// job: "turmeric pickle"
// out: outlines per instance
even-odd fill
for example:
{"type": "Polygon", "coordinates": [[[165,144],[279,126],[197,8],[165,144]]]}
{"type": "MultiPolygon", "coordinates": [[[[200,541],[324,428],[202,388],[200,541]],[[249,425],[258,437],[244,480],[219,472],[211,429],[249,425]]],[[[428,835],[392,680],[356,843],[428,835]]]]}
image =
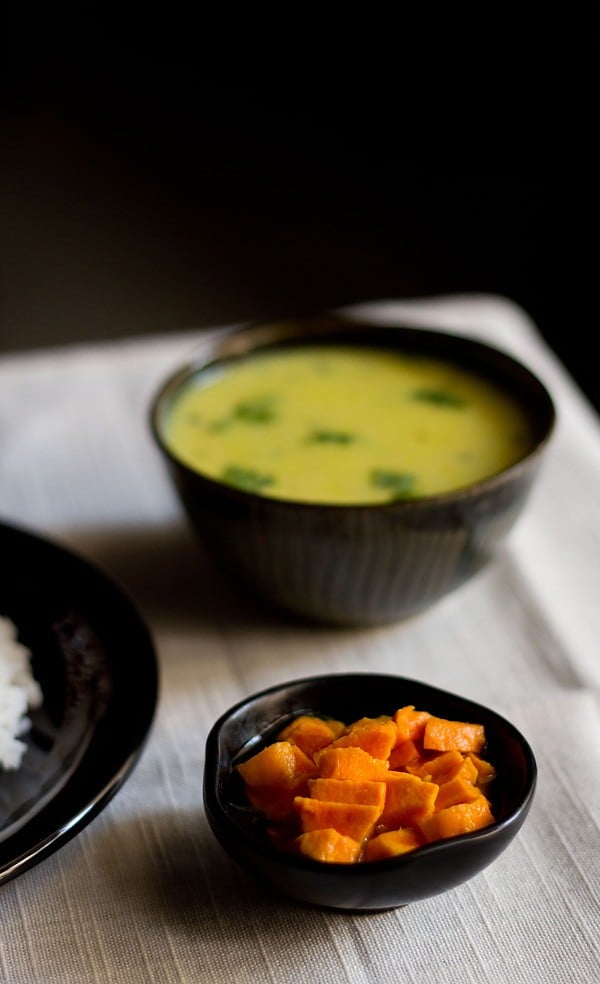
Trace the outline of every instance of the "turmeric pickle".
{"type": "Polygon", "coordinates": [[[401,855],[433,842],[484,828],[495,821],[487,790],[495,774],[493,765],[483,758],[486,739],[482,724],[446,720],[409,705],[390,715],[361,718],[350,724],[306,714],[300,715],[277,734],[273,742],[235,767],[241,777],[248,802],[266,819],[268,833],[275,847],[328,863],[360,863],[401,855]]]}

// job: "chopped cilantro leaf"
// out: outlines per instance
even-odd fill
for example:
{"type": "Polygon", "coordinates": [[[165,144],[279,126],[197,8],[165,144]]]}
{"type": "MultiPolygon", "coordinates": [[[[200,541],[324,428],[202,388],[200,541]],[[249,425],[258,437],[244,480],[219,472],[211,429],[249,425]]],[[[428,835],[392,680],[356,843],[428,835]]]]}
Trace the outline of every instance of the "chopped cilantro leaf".
{"type": "Polygon", "coordinates": [[[346,445],[354,442],[356,439],[355,435],[347,432],[328,430],[319,430],[313,431],[309,437],[309,442],[315,443],[346,445]]]}
{"type": "Polygon", "coordinates": [[[377,469],[371,472],[370,479],[371,483],[379,488],[389,490],[392,500],[407,498],[412,497],[416,478],[414,474],[382,469],[377,469]]]}
{"type": "Polygon", "coordinates": [[[252,423],[270,423],[276,416],[274,405],[274,397],[267,395],[240,402],[234,407],[233,414],[235,418],[241,420],[252,423]]]}
{"type": "Polygon", "coordinates": [[[412,394],[413,398],[417,400],[430,403],[439,406],[458,408],[464,406],[464,401],[457,395],[447,391],[428,388],[421,388],[412,394]]]}
{"type": "Polygon", "coordinates": [[[275,480],[271,475],[261,473],[251,468],[247,468],[235,465],[228,465],[221,474],[221,479],[226,483],[246,491],[257,492],[266,487],[273,484],[275,480]]]}

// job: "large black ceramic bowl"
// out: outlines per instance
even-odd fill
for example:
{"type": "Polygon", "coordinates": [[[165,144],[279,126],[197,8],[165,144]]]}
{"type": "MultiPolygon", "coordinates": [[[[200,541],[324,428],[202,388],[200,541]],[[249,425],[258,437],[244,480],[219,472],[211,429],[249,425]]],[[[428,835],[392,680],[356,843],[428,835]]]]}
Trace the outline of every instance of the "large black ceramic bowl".
{"type": "Polygon", "coordinates": [[[522,511],[554,426],[555,410],[546,388],[528,369],[508,355],[478,341],[440,331],[362,324],[331,316],[307,320],[245,327],[203,347],[201,356],[173,373],[160,388],[151,406],[151,428],[192,524],[222,567],[268,601],[297,614],[332,623],[364,625],[394,621],[426,609],[478,572],[487,563],[522,511]],[[372,505],[330,505],[285,501],[244,491],[198,474],[172,454],[165,434],[170,408],[183,383],[200,370],[247,357],[259,349],[314,342],[378,346],[451,360],[501,385],[520,402],[532,425],[534,440],[529,454],[508,469],[459,491],[423,498],[372,505]]]}
{"type": "Polygon", "coordinates": [[[314,677],[274,686],[244,700],[223,714],[213,727],[207,739],[204,779],[204,802],[209,825],[223,848],[244,868],[277,891],[304,902],[334,909],[366,912],[392,908],[442,893],[468,880],[490,864],[509,845],[526,818],[534,794],[537,770],[534,756],[527,742],[514,726],[491,709],[417,681],[383,674],[341,674],[314,677]],[[260,750],[290,719],[301,713],[312,712],[351,723],[363,716],[390,714],[408,703],[446,718],[484,724],[487,735],[485,757],[497,770],[488,794],[496,821],[485,829],[439,841],[398,857],[358,864],[326,863],[286,853],[272,846],[259,815],[248,806],[235,764],[260,750]]]}

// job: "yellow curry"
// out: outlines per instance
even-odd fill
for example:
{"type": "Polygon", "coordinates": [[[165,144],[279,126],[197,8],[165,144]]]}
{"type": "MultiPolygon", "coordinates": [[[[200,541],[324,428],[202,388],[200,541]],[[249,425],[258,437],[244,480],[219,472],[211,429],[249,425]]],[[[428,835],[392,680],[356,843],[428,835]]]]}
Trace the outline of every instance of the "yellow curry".
{"type": "Polygon", "coordinates": [[[496,473],[522,458],[531,447],[532,436],[518,404],[505,392],[471,372],[437,359],[379,349],[337,345],[312,345],[259,353],[233,363],[197,373],[174,400],[164,435],[173,455],[197,472],[248,491],[282,499],[334,504],[364,504],[435,495],[464,487],[496,473]]]}

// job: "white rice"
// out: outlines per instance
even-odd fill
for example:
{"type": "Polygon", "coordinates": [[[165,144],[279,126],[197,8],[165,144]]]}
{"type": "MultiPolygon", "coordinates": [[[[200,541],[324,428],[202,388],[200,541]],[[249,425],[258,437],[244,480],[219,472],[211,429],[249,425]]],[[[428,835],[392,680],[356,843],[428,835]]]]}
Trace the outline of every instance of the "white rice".
{"type": "Polygon", "coordinates": [[[31,723],[28,714],[28,710],[41,706],[43,698],[41,690],[31,671],[31,652],[18,641],[17,628],[10,619],[0,616],[0,770],[14,770],[20,767],[27,746],[21,738],[29,730],[31,723]]]}

